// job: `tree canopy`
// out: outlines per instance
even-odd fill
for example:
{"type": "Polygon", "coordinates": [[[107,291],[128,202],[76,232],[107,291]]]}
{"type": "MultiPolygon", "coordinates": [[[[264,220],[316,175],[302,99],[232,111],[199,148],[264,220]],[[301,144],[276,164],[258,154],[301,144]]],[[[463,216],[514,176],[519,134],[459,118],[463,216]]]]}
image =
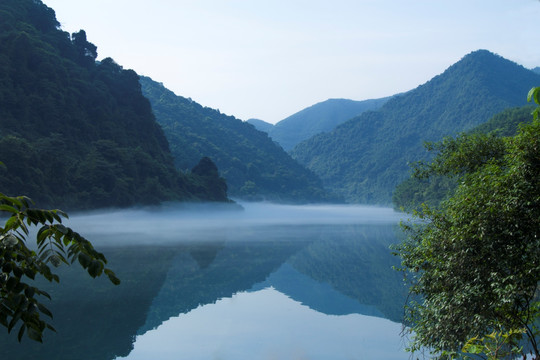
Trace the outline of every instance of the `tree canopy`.
{"type": "Polygon", "coordinates": [[[497,114],[485,123],[473,128],[470,132],[459,134],[455,139],[449,138],[444,139],[439,143],[425,143],[426,148],[433,153],[439,150],[446,152],[431,164],[421,161],[412,165],[412,176],[398,185],[393,194],[393,204],[396,209],[402,209],[406,211],[420,210],[422,202],[433,208],[438,207],[442,201],[452,195],[458,185],[457,178],[465,169],[466,164],[473,164],[483,157],[499,156],[504,149],[502,137],[514,136],[518,132],[520,124],[532,122],[531,112],[535,109],[531,106],[509,108],[497,114]],[[463,153],[455,152],[457,147],[477,147],[469,151],[465,158],[463,153]],[[442,174],[437,174],[432,167],[437,167],[442,174]],[[451,161],[454,165],[452,172],[449,167],[451,161]]]}
{"type": "MultiPolygon", "coordinates": [[[[540,122],[536,116],[532,123],[521,126],[517,135],[503,138],[485,135],[462,136],[446,139],[434,147],[438,152],[434,160],[424,169],[426,176],[455,174],[458,184],[455,192],[436,209],[426,206],[415,215],[418,221],[403,225],[410,236],[396,248],[402,259],[402,267],[410,284],[412,293],[421,297],[407,306],[407,317],[412,335],[411,349],[430,348],[439,358],[459,353],[470,339],[486,338],[495,332],[506,335],[507,347],[515,347],[512,351],[524,353],[531,350],[535,357],[539,357],[538,336],[539,305],[538,286],[540,275],[540,122]],[[526,342],[525,347],[519,351],[519,344],[526,342]]],[[[537,91],[532,97],[538,102],[537,91]]]]}
{"type": "Polygon", "coordinates": [[[219,167],[221,176],[226,179],[230,196],[250,200],[266,200],[288,202],[320,202],[338,200],[324,190],[318,177],[295,161],[265,133],[257,130],[252,125],[213,109],[203,106],[192,100],[178,96],[160,84],[147,77],[141,77],[140,81],[144,95],[149,99],[158,122],[162,127],[169,142],[176,167],[181,170],[193,168],[204,157],[209,157],[219,167]]]}
{"type": "Polygon", "coordinates": [[[2,0],[0,4],[0,117],[0,159],[6,166],[0,170],[0,188],[3,193],[12,196],[25,194],[42,206],[58,206],[65,209],[83,209],[105,207],[122,207],[143,204],[153,204],[168,200],[205,200],[205,193],[198,193],[198,177],[176,171],[166,137],[153,115],[149,101],[142,94],[138,75],[132,70],[125,69],[109,57],[96,63],[97,47],[89,42],[84,30],[71,34],[60,30],[54,11],[38,0],[2,0]]]}

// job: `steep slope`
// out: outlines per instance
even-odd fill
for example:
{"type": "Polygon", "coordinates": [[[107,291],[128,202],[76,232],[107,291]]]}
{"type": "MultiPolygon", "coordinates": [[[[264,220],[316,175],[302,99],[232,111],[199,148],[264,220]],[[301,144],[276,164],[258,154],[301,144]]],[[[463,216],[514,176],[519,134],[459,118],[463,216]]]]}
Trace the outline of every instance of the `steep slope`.
{"type": "Polygon", "coordinates": [[[313,136],[322,132],[329,132],[338,125],[366,111],[375,110],[379,109],[389,98],[381,98],[361,101],[357,101],[345,99],[331,99],[315,104],[292,115],[274,125],[271,129],[267,131],[272,139],[280,144],[287,152],[299,143],[313,136]]]}
{"type": "Polygon", "coordinates": [[[326,186],[344,196],[351,202],[390,204],[393,188],[407,176],[409,169],[407,164],[425,157],[425,152],[422,145],[424,141],[436,141],[443,137],[472,129],[503,109],[526,104],[527,93],[530,88],[540,83],[540,75],[490,52],[485,50],[479,50],[468,55],[428,82],[411,91],[391,99],[378,111],[365,113],[339,126],[330,133],[318,135],[300,144],[291,152],[292,156],[320,176],[326,186]]]}
{"type": "Polygon", "coordinates": [[[270,132],[274,125],[266,122],[262,120],[258,119],[248,119],[246,122],[254,126],[257,130],[262,131],[268,133],[270,132]]]}
{"type": "Polygon", "coordinates": [[[177,173],[175,169],[165,136],[153,116],[149,102],[142,95],[137,74],[131,70],[125,70],[109,58],[96,64],[97,48],[87,40],[84,30],[72,35],[62,31],[53,11],[38,0],[3,0],[0,4],[0,105],[0,159],[6,166],[0,170],[0,191],[9,195],[26,195],[32,197],[41,206],[55,206],[77,209],[156,203],[165,200],[206,198],[205,178],[177,173]]]}
{"type": "Polygon", "coordinates": [[[317,177],[294,160],[268,137],[266,133],[256,130],[254,126],[210,108],[204,107],[191,100],[176,95],[162,85],[146,77],[141,77],[142,91],[150,101],[157,120],[161,125],[170,144],[176,167],[180,169],[190,169],[203,155],[211,158],[217,165],[227,182],[231,196],[249,199],[265,199],[281,201],[320,201],[327,200],[328,196],[317,177]]]}

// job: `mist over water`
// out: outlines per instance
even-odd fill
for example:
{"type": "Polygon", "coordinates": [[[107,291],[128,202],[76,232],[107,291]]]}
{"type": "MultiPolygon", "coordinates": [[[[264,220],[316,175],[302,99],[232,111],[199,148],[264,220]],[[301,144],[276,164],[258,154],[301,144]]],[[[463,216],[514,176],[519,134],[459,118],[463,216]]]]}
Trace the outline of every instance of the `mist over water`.
{"type": "Polygon", "coordinates": [[[276,239],[283,235],[289,240],[294,237],[295,226],[303,226],[310,225],[315,232],[318,226],[354,224],[396,224],[404,215],[389,208],[352,205],[286,205],[267,203],[241,203],[242,209],[236,205],[203,203],[199,204],[171,203],[155,207],[100,212],[82,213],[71,216],[67,224],[97,245],[102,246],[112,246],[142,244],[165,244],[179,242],[222,241],[241,241],[249,237],[250,241],[257,241],[256,231],[268,232],[268,227],[279,225],[280,232],[274,234],[276,239]]]}
{"type": "Polygon", "coordinates": [[[93,243],[109,260],[108,265],[123,282],[115,287],[104,278],[92,279],[77,266],[56,268],[62,280],[60,284],[41,283],[53,299],[47,306],[55,315],[52,323],[58,333],[48,332],[44,344],[25,343],[23,348],[17,346],[16,337],[0,336],[3,357],[15,360],[37,358],[65,360],[162,359],[221,359],[226,360],[271,359],[407,359],[400,333],[406,292],[401,275],[391,268],[399,262],[388,247],[398,241],[398,223],[405,215],[388,208],[346,205],[281,205],[269,203],[213,204],[168,203],[161,206],[71,214],[65,223],[93,243]]]}

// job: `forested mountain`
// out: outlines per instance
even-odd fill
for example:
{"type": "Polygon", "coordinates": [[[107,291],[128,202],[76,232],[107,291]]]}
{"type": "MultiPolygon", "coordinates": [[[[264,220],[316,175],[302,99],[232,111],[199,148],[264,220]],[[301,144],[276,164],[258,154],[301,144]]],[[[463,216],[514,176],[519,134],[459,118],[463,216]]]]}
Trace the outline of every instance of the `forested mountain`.
{"type": "Polygon", "coordinates": [[[233,117],[222,114],[218,111],[201,105],[191,100],[176,95],[161,84],[146,77],[141,77],[142,91],[150,101],[157,120],[162,127],[170,144],[176,167],[180,169],[189,169],[203,156],[209,157],[216,163],[228,185],[230,195],[246,199],[257,200],[265,199],[280,201],[324,201],[330,199],[317,176],[299,164],[269,138],[266,133],[256,130],[254,126],[233,117]]]}
{"type": "Polygon", "coordinates": [[[5,165],[0,171],[0,191],[8,195],[27,195],[36,200],[39,206],[58,206],[78,209],[156,203],[164,200],[199,199],[226,200],[226,192],[217,194],[207,185],[221,180],[205,176],[178,173],[175,169],[165,135],[153,116],[149,102],[142,95],[137,74],[131,70],[125,70],[109,58],[97,63],[97,47],[88,41],[84,30],[71,35],[61,30],[54,11],[38,0],[1,0],[0,10],[0,159],[5,165]]]}
{"type": "MultiPolygon", "coordinates": [[[[442,176],[432,175],[427,178],[410,177],[397,185],[393,195],[393,204],[396,209],[403,209],[409,212],[413,210],[420,210],[422,202],[433,208],[438,207],[441,201],[454,193],[457,183],[456,179],[450,176],[442,176]]],[[[513,136],[517,134],[520,124],[529,123],[533,118],[532,113],[534,106],[525,106],[523,107],[513,108],[507,109],[495,115],[488,121],[472,129],[467,135],[482,134],[493,134],[499,137],[504,137],[513,136]]]]}
{"type": "Polygon", "coordinates": [[[393,190],[409,173],[408,164],[426,157],[423,141],[437,141],[443,137],[470,130],[504,109],[526,104],[527,93],[534,86],[540,84],[540,75],[488,51],[480,50],[469,54],[430,81],[406,93],[392,98],[377,111],[366,112],[359,116],[342,124],[331,132],[318,135],[296,146],[290,154],[299,161],[320,176],[327,187],[346,197],[348,201],[365,203],[390,204],[393,190]]]}
{"type": "Polygon", "coordinates": [[[257,130],[262,131],[268,133],[270,132],[274,125],[270,123],[268,123],[262,120],[258,119],[248,119],[246,122],[254,126],[257,130]]]}
{"type": "Polygon", "coordinates": [[[380,98],[361,101],[357,101],[345,99],[330,99],[316,104],[302,110],[292,115],[272,126],[269,130],[265,130],[266,125],[259,123],[251,123],[261,130],[268,132],[271,138],[282,146],[287,152],[299,143],[317,134],[330,131],[340,124],[366,111],[375,110],[379,109],[389,98],[380,98]]]}

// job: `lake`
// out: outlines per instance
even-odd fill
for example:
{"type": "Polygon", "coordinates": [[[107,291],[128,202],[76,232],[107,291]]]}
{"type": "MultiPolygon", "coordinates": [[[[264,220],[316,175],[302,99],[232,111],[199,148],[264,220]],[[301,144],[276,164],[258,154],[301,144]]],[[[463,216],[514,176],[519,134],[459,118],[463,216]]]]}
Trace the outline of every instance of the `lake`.
{"type": "Polygon", "coordinates": [[[109,265],[123,281],[117,288],[103,278],[91,279],[75,266],[56,269],[62,279],[60,284],[39,283],[54,297],[52,302],[44,301],[55,316],[52,322],[58,333],[47,332],[42,345],[25,339],[22,344],[17,343],[15,335],[0,334],[2,359],[162,359],[333,359],[409,359],[401,336],[403,308],[407,291],[400,274],[391,268],[400,262],[389,250],[390,245],[399,241],[400,233],[398,223],[402,215],[387,208],[338,205],[293,206],[258,203],[245,203],[242,210],[223,205],[166,204],[160,207],[79,214],[72,216],[68,224],[94,243],[108,257],[109,265]]]}

